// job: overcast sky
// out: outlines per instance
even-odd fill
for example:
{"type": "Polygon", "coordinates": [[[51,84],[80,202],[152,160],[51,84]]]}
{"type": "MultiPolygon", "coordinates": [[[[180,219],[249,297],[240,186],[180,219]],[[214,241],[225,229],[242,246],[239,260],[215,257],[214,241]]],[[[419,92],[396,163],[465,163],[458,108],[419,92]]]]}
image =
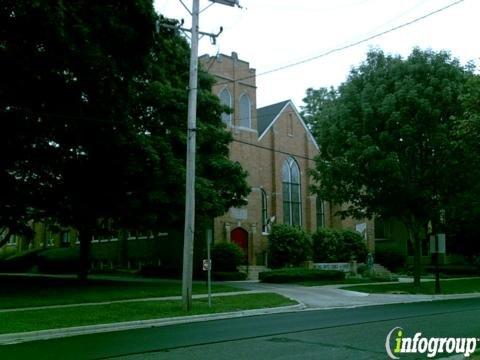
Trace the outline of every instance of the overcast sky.
{"type": "MultiPolygon", "coordinates": [[[[215,4],[200,14],[200,31],[217,32],[221,25],[225,29],[214,46],[207,37],[201,40],[199,54],[214,55],[218,52],[226,54],[236,51],[241,59],[249,62],[251,67],[257,70],[257,102],[259,107],[291,98],[300,109],[306,88],[337,86],[346,79],[351,67],[362,62],[369,47],[378,47],[389,53],[407,56],[415,46],[437,50],[447,50],[464,63],[470,60],[480,63],[480,0],[466,0],[441,12],[398,30],[349,49],[326,56],[310,62],[261,76],[264,72],[322,54],[332,49],[355,42],[410,21],[455,2],[455,0],[240,0],[241,9],[215,4]]],[[[170,18],[185,19],[185,27],[190,27],[190,16],[178,0],[155,0],[156,11],[170,18]]],[[[199,0],[202,9],[211,4],[209,0],[199,0]]],[[[184,0],[185,4],[191,8],[192,0],[184,0]]]]}

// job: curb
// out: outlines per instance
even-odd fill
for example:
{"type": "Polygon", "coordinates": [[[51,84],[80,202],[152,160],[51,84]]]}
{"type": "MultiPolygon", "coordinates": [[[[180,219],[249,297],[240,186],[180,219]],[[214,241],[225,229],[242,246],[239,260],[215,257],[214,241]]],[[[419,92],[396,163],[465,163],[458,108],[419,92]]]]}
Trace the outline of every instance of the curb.
{"type": "Polygon", "coordinates": [[[158,319],[132,321],[126,322],[93,325],[55,329],[17,333],[0,335],[0,346],[5,345],[9,345],[38,340],[45,340],[75,336],[99,333],[138,329],[188,323],[244,317],[298,311],[307,308],[303,303],[297,303],[299,304],[273,308],[265,308],[213,314],[203,315],[195,315],[179,317],[174,317],[158,319]]]}

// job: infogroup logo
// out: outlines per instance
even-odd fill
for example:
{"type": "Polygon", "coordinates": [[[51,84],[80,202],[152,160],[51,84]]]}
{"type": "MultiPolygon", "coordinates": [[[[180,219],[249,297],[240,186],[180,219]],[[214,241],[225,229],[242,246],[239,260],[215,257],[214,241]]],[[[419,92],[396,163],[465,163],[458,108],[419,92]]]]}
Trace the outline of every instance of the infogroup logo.
{"type": "Polygon", "coordinates": [[[427,358],[432,358],[439,354],[462,354],[468,358],[476,350],[477,344],[480,340],[476,338],[450,338],[429,337],[431,338],[422,337],[422,333],[420,332],[415,333],[413,337],[406,337],[404,330],[400,327],[395,327],[387,335],[385,344],[386,352],[391,359],[400,359],[399,355],[410,353],[426,354],[427,358]]]}

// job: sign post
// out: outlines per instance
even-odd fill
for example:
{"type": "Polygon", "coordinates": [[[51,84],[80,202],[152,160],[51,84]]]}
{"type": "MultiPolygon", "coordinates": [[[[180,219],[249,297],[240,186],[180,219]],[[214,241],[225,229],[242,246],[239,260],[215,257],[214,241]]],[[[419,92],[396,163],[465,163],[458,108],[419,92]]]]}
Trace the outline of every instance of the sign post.
{"type": "Polygon", "coordinates": [[[434,262],[435,272],[435,294],[441,294],[440,279],[440,275],[439,262],[440,254],[445,254],[446,250],[445,234],[435,234],[430,236],[430,252],[432,253],[432,257],[434,262]]]}
{"type": "Polygon", "coordinates": [[[208,297],[208,303],[209,309],[211,306],[211,267],[212,269],[211,255],[210,248],[212,240],[212,230],[208,228],[207,233],[207,265],[208,263],[207,272],[207,277],[208,297]]]}

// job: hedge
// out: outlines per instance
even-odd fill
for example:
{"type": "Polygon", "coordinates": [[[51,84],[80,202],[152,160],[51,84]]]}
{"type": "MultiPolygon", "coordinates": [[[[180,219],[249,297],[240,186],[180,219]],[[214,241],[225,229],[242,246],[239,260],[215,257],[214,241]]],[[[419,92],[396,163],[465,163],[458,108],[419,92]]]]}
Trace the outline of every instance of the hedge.
{"type": "Polygon", "coordinates": [[[280,269],[269,271],[259,273],[259,279],[261,282],[272,283],[288,283],[304,281],[321,280],[345,280],[345,274],[343,271],[333,270],[319,270],[315,269],[295,268],[283,268],[285,269],[280,269]]]}
{"type": "Polygon", "coordinates": [[[77,247],[70,247],[68,248],[55,248],[46,250],[38,254],[37,257],[38,271],[45,273],[78,273],[80,265],[79,248],[77,247]]]}
{"type": "MultiPolygon", "coordinates": [[[[440,265],[439,268],[439,272],[446,275],[480,275],[480,269],[475,266],[471,265],[440,265]]],[[[435,267],[431,265],[426,267],[426,270],[431,273],[435,273],[435,267]]]]}

